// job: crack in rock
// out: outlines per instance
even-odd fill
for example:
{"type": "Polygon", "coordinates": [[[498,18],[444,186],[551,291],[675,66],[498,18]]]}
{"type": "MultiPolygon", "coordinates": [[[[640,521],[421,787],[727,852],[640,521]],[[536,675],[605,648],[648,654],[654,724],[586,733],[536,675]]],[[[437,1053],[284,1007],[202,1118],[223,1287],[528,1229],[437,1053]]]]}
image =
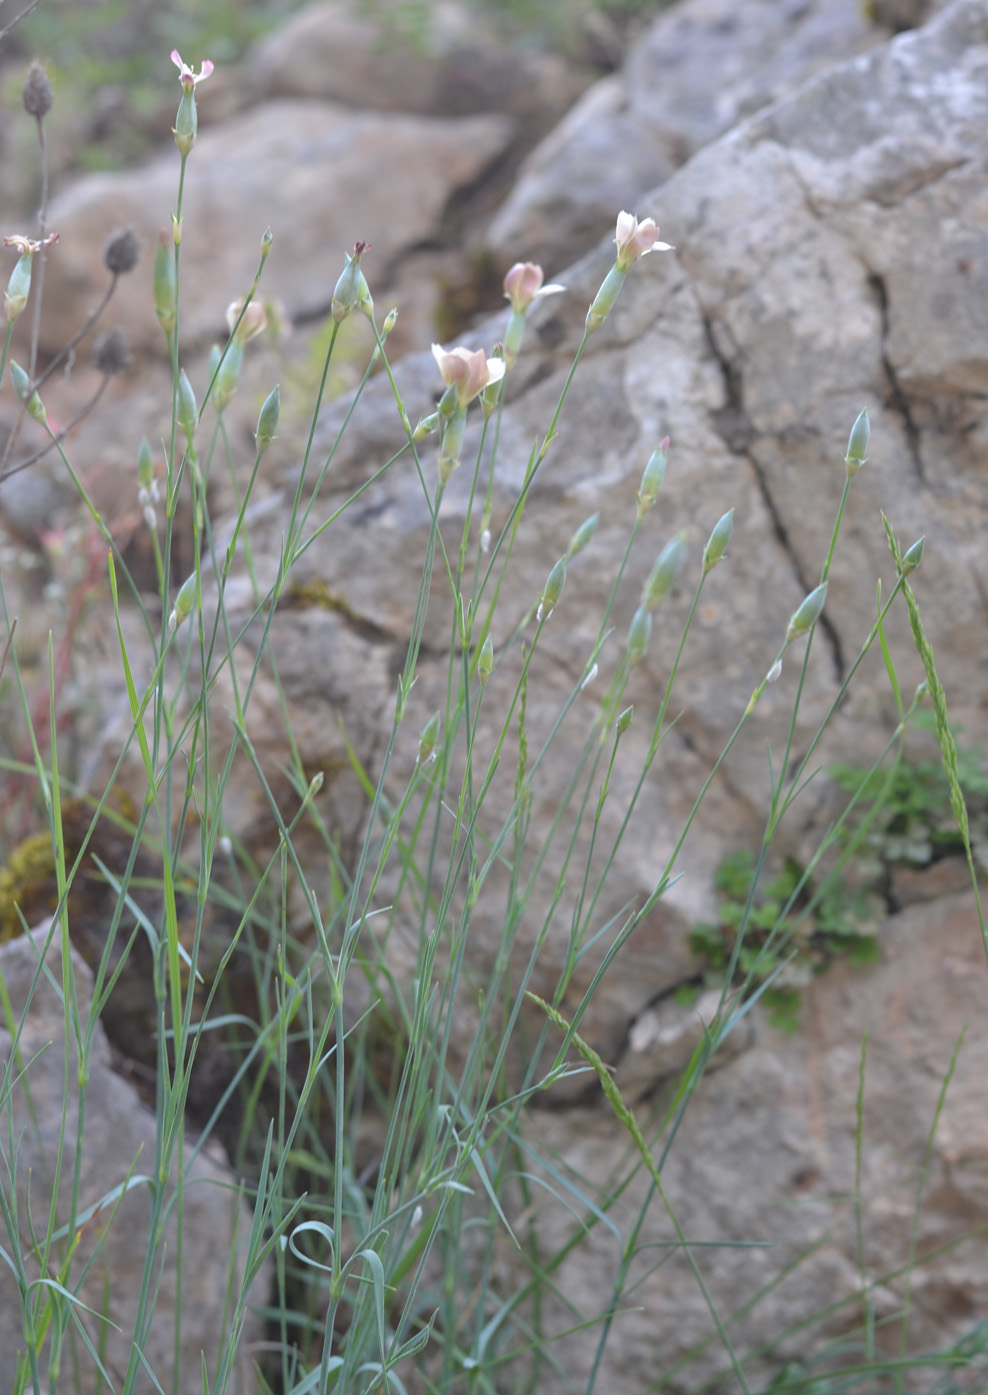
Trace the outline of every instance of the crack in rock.
{"type": "Polygon", "coordinates": [[[889,319],[889,299],[886,285],[882,277],[874,272],[869,277],[868,284],[875,297],[881,315],[881,360],[888,387],[885,405],[900,417],[917,480],[924,488],[927,483],[925,465],[922,457],[920,431],[912,414],[910,406],[889,353],[890,324],[889,319]]]}
{"type": "MultiPolygon", "coordinates": [[[[789,536],[784,520],[771,490],[768,474],[759,461],[753,447],[758,434],[745,409],[743,398],[743,379],[738,356],[731,360],[718,344],[714,319],[701,311],[701,316],[708,347],[721,372],[724,388],[725,405],[711,414],[714,427],[732,453],[743,458],[749,463],[770,519],[777,540],[804,595],[815,589],[818,581],[806,575],[800,557],[789,536]]],[[[836,681],[841,683],[846,671],[842,642],[836,628],[825,610],[818,622],[818,626],[830,650],[836,681]]]]}

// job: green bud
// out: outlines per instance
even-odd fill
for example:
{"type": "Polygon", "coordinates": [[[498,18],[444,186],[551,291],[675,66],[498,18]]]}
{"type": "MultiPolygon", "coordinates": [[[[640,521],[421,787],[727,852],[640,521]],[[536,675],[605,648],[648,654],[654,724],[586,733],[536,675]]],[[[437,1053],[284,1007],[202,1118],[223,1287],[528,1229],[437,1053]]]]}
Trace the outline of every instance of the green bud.
{"type": "Polygon", "coordinates": [[[356,242],[353,254],[345,253],[345,267],[335,287],[332,299],[332,314],[335,322],[339,324],[351,314],[354,309],[359,309],[371,319],[373,315],[373,301],[365,278],[360,268],[360,258],[369,247],[368,243],[356,242]]]}
{"type": "Polygon", "coordinates": [[[383,337],[387,337],[393,330],[397,322],[398,315],[398,311],[397,307],[392,307],[387,313],[384,319],[381,332],[383,337]]]}
{"type": "Polygon", "coordinates": [[[423,439],[436,430],[439,424],[439,412],[435,412],[420,420],[412,432],[412,440],[416,442],[423,439]]]}
{"type": "Polygon", "coordinates": [[[653,452],[644,470],[637,498],[637,511],[639,521],[651,509],[665,476],[668,458],[669,437],[665,437],[660,443],[659,447],[653,452]]]}
{"type": "Polygon", "coordinates": [[[567,551],[567,557],[571,559],[584,549],[591,541],[599,521],[599,513],[595,513],[586,520],[576,531],[571,538],[567,551]]]}
{"type": "Polygon", "coordinates": [[[559,559],[552,569],[545,585],[537,612],[537,620],[540,624],[548,620],[560,598],[566,581],[567,562],[565,556],[559,559]]]}
{"type": "Polygon", "coordinates": [[[320,791],[324,782],[324,772],[320,771],[314,775],[310,781],[302,803],[303,808],[310,804],[320,791]]]}
{"type": "Polygon", "coordinates": [[[616,724],[616,729],[618,736],[623,735],[630,727],[633,715],[633,706],[629,706],[619,714],[616,724]]]}
{"type": "Polygon", "coordinates": [[[439,484],[445,485],[454,471],[460,464],[460,459],[466,426],[466,408],[460,408],[449,418],[441,421],[440,447],[438,473],[439,484]]]}
{"type": "Polygon", "coordinates": [[[177,113],[173,133],[176,145],[182,157],[187,158],[194,146],[197,136],[197,110],[194,93],[194,88],[191,86],[184,88],[177,113]]]}
{"type": "Polygon", "coordinates": [[[511,369],[516,361],[521,348],[525,330],[525,314],[516,310],[512,310],[505,332],[504,345],[504,355],[507,368],[511,369]]]}
{"type": "Polygon", "coordinates": [[[722,560],[733,531],[734,511],[733,508],[722,516],[712,531],[703,555],[703,565],[704,575],[708,572],[722,560]]]}
{"type": "Polygon", "coordinates": [[[444,392],[437,406],[437,413],[440,421],[449,421],[460,408],[458,390],[455,383],[448,386],[444,392]]]}
{"type": "Polygon", "coordinates": [[[215,379],[213,391],[213,401],[217,411],[223,411],[235,394],[243,359],[243,343],[235,337],[228,345],[225,355],[219,365],[219,370],[215,379]]]}
{"type": "MultiPolygon", "coordinates": [[[[499,400],[503,383],[503,374],[502,377],[489,382],[480,393],[480,403],[486,421],[488,420],[495,410],[499,400]]],[[[502,361],[505,357],[505,352],[503,344],[499,343],[494,346],[490,358],[502,361]]]]}
{"type": "Polygon", "coordinates": [[[27,373],[16,361],[11,360],[11,375],[12,383],[16,396],[23,402],[27,401],[32,391],[30,378],[27,373]]]}
{"type": "Polygon", "coordinates": [[[630,665],[636,665],[646,653],[649,641],[652,625],[652,615],[644,605],[640,605],[636,611],[629,629],[626,647],[626,654],[630,665]]]}
{"type": "Polygon", "coordinates": [[[153,282],[155,313],[164,332],[169,336],[175,327],[177,312],[177,297],[173,245],[170,241],[166,232],[161,232],[155,257],[153,282]]]}
{"type": "Polygon", "coordinates": [[[867,459],[866,453],[868,448],[870,437],[870,426],[867,409],[863,409],[858,416],[851,430],[849,438],[845,460],[846,470],[848,478],[853,478],[867,459]]]}
{"type": "Polygon", "coordinates": [[[26,372],[19,364],[11,360],[11,376],[14,390],[18,398],[23,402],[27,412],[32,418],[43,425],[47,425],[47,419],[45,409],[37,392],[33,389],[30,378],[26,372]]]}
{"type": "Polygon", "coordinates": [[[31,285],[33,257],[32,251],[25,251],[20,257],[13,270],[4,295],[4,307],[7,323],[15,321],[26,307],[31,285]]]}
{"type": "Polygon", "coordinates": [[[680,531],[663,549],[643,587],[642,596],[642,604],[652,611],[664,600],[675,583],[684,565],[686,554],[686,534],[680,531]]]}
{"type": "Polygon", "coordinates": [[[585,327],[588,334],[593,332],[603,324],[611,310],[624,283],[627,273],[615,264],[607,274],[587,314],[585,327]]]}
{"type": "Polygon", "coordinates": [[[179,422],[189,444],[193,441],[198,422],[198,410],[195,395],[184,369],[180,372],[177,397],[177,413],[179,422]]]}
{"type": "Polygon", "coordinates": [[[255,437],[258,452],[261,453],[267,449],[276,436],[280,413],[280,389],[277,384],[265,400],[259,415],[255,437]]]}
{"type": "Polygon", "coordinates": [[[262,260],[266,260],[273,243],[273,234],[269,225],[262,236],[261,243],[261,254],[262,260]]]}
{"type": "Polygon", "coordinates": [[[786,639],[788,643],[810,630],[819,618],[823,610],[827,592],[827,583],[826,581],[810,592],[791,617],[787,630],[786,639]]]}
{"type": "Polygon", "coordinates": [[[907,576],[921,565],[925,548],[925,534],[911,546],[902,557],[900,573],[903,577],[907,576]]]}
{"type": "Polygon", "coordinates": [[[478,673],[482,686],[486,684],[492,672],[493,666],[493,644],[492,637],[489,632],[483,642],[478,659],[478,673]]]}
{"type": "Polygon", "coordinates": [[[138,470],[138,480],[140,488],[150,490],[154,480],[154,461],[151,447],[146,437],[141,440],[138,450],[137,462],[138,470]]]}
{"type": "Polygon", "coordinates": [[[196,604],[197,596],[197,578],[194,572],[185,581],[177,594],[174,606],[169,617],[168,624],[169,633],[174,633],[191,613],[196,604]]]}
{"type": "Polygon", "coordinates": [[[427,722],[420,735],[417,763],[423,765],[430,763],[435,757],[435,752],[440,730],[440,716],[437,711],[427,722]]]}

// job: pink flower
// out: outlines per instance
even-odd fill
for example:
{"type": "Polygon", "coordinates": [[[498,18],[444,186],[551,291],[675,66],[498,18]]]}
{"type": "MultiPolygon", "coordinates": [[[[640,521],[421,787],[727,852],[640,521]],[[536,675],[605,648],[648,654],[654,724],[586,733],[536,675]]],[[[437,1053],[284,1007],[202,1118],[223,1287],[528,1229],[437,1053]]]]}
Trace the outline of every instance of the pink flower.
{"type": "Polygon", "coordinates": [[[673,250],[670,244],[658,240],[659,229],[652,218],[647,218],[640,223],[635,215],[622,210],[617,219],[615,241],[617,248],[617,267],[626,273],[639,257],[654,251],[673,250]]]}
{"type": "Polygon", "coordinates": [[[457,390],[457,401],[459,408],[463,409],[482,392],[487,385],[501,379],[506,371],[503,359],[487,358],[483,350],[472,351],[461,346],[447,352],[438,344],[432,344],[432,351],[444,381],[448,387],[455,386],[457,390]]]}
{"type": "Polygon", "coordinates": [[[522,315],[534,301],[548,295],[562,292],[566,288],[559,284],[543,285],[544,273],[541,266],[529,262],[519,263],[512,266],[504,278],[504,295],[511,302],[514,312],[522,315]]]}
{"type": "Polygon", "coordinates": [[[176,49],[172,51],[170,55],[171,59],[180,70],[179,78],[184,90],[191,92],[199,82],[206,79],[214,70],[214,63],[209,60],[203,60],[200,73],[196,75],[192,68],[184,62],[176,49]]]}

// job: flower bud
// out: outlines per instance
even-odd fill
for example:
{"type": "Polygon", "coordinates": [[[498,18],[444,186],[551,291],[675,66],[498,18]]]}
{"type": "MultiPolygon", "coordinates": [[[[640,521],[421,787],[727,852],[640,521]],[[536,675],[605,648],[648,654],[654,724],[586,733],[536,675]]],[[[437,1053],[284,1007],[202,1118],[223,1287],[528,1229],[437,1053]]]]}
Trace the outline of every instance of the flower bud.
{"type": "Polygon", "coordinates": [[[194,91],[191,89],[183,92],[172,130],[176,145],[182,158],[187,158],[193,148],[197,138],[197,110],[194,91]]]}
{"type": "Polygon", "coordinates": [[[644,605],[640,605],[636,611],[629,630],[626,646],[626,655],[629,663],[632,667],[643,658],[647,650],[652,626],[652,615],[644,605]]]}
{"type": "Polygon", "coordinates": [[[11,360],[11,378],[15,393],[19,399],[23,402],[28,414],[35,420],[43,425],[47,425],[47,419],[45,410],[37,391],[33,389],[30,378],[26,372],[17,362],[11,360]]]}
{"type": "Polygon", "coordinates": [[[466,425],[466,408],[459,408],[449,419],[441,421],[440,448],[438,470],[439,483],[444,486],[459,466],[466,425]]]}
{"type": "Polygon", "coordinates": [[[11,374],[12,384],[16,395],[21,402],[26,402],[31,392],[31,383],[29,375],[16,361],[11,360],[11,374]]]}
{"type": "Polygon", "coordinates": [[[623,211],[618,215],[614,240],[617,249],[616,264],[622,271],[627,272],[638,258],[655,251],[673,249],[670,245],[658,240],[659,229],[652,218],[646,218],[640,222],[635,215],[623,211]]]}
{"type": "Polygon", "coordinates": [[[236,390],[243,359],[243,341],[234,338],[227,346],[225,355],[214,345],[217,362],[213,363],[211,353],[210,372],[214,374],[212,399],[217,411],[221,411],[228,405],[236,390]]]}
{"type": "Polygon", "coordinates": [[[152,451],[146,436],[139,445],[137,458],[138,480],[138,502],[141,508],[145,522],[149,529],[154,530],[157,526],[156,510],[154,506],[159,500],[158,484],[154,474],[154,463],[152,451]]]}
{"type": "Polygon", "coordinates": [[[566,581],[567,562],[565,556],[557,561],[550,573],[543,591],[537,613],[537,622],[541,624],[548,620],[560,598],[566,581]]]}
{"type": "Polygon", "coordinates": [[[921,565],[925,548],[925,534],[913,544],[902,557],[900,576],[906,577],[921,565]]]}
{"type": "Polygon", "coordinates": [[[733,531],[734,510],[733,508],[722,516],[712,531],[703,555],[703,572],[707,573],[722,560],[733,531]]]}
{"type": "MultiPolygon", "coordinates": [[[[503,370],[501,376],[491,378],[481,392],[479,399],[484,414],[485,420],[489,420],[497,405],[500,397],[503,379],[503,370]]],[[[506,364],[504,344],[498,343],[493,348],[490,362],[506,364]]]]}
{"type": "Polygon", "coordinates": [[[647,579],[642,592],[642,604],[649,610],[655,609],[665,598],[675,583],[684,565],[686,554],[686,536],[684,532],[680,532],[664,547],[647,579]]]}
{"type": "Polygon", "coordinates": [[[429,763],[435,759],[435,752],[440,730],[440,716],[437,711],[429,720],[421,732],[418,749],[417,764],[423,766],[429,763]]]}
{"type": "Polygon", "coordinates": [[[787,630],[786,640],[789,643],[812,628],[822,613],[826,599],[827,583],[825,582],[810,592],[791,617],[787,630]]]}
{"type": "Polygon", "coordinates": [[[486,685],[493,668],[493,644],[492,637],[489,632],[483,642],[478,659],[478,675],[482,686],[486,685]]]}
{"type": "Polygon", "coordinates": [[[384,339],[393,331],[397,322],[398,315],[398,311],[397,307],[392,307],[387,313],[382,324],[381,334],[384,339]]]}
{"type": "Polygon", "coordinates": [[[8,323],[17,319],[26,307],[31,285],[33,260],[33,253],[25,250],[18,260],[11,274],[4,296],[4,306],[5,316],[8,323]]]}
{"type": "Polygon", "coordinates": [[[191,613],[196,603],[197,593],[197,578],[194,572],[185,580],[176,597],[175,603],[168,620],[168,632],[173,635],[191,613]]]}
{"type": "Polygon", "coordinates": [[[610,270],[601,285],[587,313],[585,328],[587,334],[594,332],[604,323],[614,304],[626,278],[626,272],[615,264],[610,270]]]}
{"type": "Polygon", "coordinates": [[[623,735],[630,727],[633,716],[633,706],[628,706],[619,714],[616,724],[616,732],[619,737],[623,735]]]}
{"type": "Polygon", "coordinates": [[[270,445],[276,436],[280,413],[280,387],[276,385],[264,402],[259,415],[255,437],[258,452],[263,453],[270,445]]]}
{"type": "Polygon", "coordinates": [[[436,430],[439,424],[439,416],[438,412],[434,412],[419,421],[412,433],[412,440],[416,442],[421,440],[436,430]]]}
{"type": "Polygon", "coordinates": [[[175,328],[177,312],[177,294],[173,244],[166,231],[161,231],[155,257],[153,284],[154,294],[155,313],[164,332],[169,336],[175,328]]]}
{"type": "Polygon", "coordinates": [[[578,528],[571,538],[567,551],[567,557],[571,559],[584,549],[591,541],[599,521],[599,513],[594,513],[578,528]]]}
{"type": "Polygon", "coordinates": [[[661,441],[659,446],[652,454],[645,468],[637,496],[637,515],[639,522],[654,504],[657,493],[663,482],[667,465],[670,441],[668,436],[661,441]]]}
{"type": "Polygon", "coordinates": [[[866,407],[860,413],[851,429],[845,459],[846,472],[849,479],[854,477],[867,458],[866,454],[870,437],[870,424],[866,407]]]}
{"type": "Polygon", "coordinates": [[[139,488],[150,490],[154,481],[154,461],[151,447],[146,437],[141,440],[138,450],[137,461],[139,488]]]}
{"type": "Polygon", "coordinates": [[[178,420],[189,444],[192,443],[198,423],[198,410],[195,395],[184,368],[180,373],[177,397],[177,410],[178,420]]]}
{"type": "Polygon", "coordinates": [[[273,233],[269,225],[266,229],[261,239],[261,254],[262,260],[266,260],[270,252],[273,242],[273,233]]]}
{"type": "Polygon", "coordinates": [[[180,71],[179,78],[182,88],[182,95],[173,132],[178,149],[184,160],[188,156],[195,143],[197,132],[197,112],[195,100],[195,89],[198,83],[206,79],[214,71],[214,64],[209,60],[203,60],[200,72],[197,76],[191,67],[183,62],[177,50],[173,50],[170,56],[180,71]]]}
{"type": "Polygon", "coordinates": [[[360,267],[361,256],[370,248],[370,244],[358,241],[352,254],[345,253],[345,267],[337,282],[332,299],[332,313],[334,321],[338,324],[348,317],[354,309],[359,309],[369,318],[373,318],[373,302],[368,285],[360,267]]]}
{"type": "Polygon", "coordinates": [[[244,345],[267,328],[268,319],[265,307],[259,300],[252,300],[245,305],[243,297],[239,297],[227,306],[226,319],[228,330],[234,341],[244,345]]]}

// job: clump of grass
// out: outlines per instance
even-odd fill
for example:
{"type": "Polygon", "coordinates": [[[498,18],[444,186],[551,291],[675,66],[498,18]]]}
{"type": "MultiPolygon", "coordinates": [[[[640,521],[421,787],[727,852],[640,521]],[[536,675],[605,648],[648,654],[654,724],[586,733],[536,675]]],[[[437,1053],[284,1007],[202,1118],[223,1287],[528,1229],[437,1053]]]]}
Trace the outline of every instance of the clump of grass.
{"type": "MultiPolygon", "coordinates": [[[[533,532],[527,509],[588,346],[645,254],[662,249],[654,222],[619,214],[614,264],[588,309],[582,343],[500,528],[492,518],[493,456],[532,304],[550,292],[538,268],[519,265],[505,279],[512,310],[502,350],[436,349],[438,408],[420,422],[409,421],[387,351],[394,315],[378,315],[357,242],[338,279],[319,372],[308,389],[309,431],[276,565],[264,573],[252,548],[249,506],[263,459],[279,432],[282,392],[273,383],[258,416],[253,454],[232,471],[236,508],[221,537],[206,485],[214,464],[235,452],[224,418],[255,328],[270,237],[203,380],[193,384],[183,363],[181,239],[166,231],[155,255],[154,304],[171,364],[171,421],[161,464],[135,440],[133,489],[152,547],[158,592],[149,602],[71,465],[66,438],[48,424],[35,348],[12,375],[26,460],[9,445],[10,470],[53,450],[70,473],[108,562],[103,603],[129,710],[129,730],[105,787],[83,798],[66,763],[57,714],[60,686],[51,647],[42,722],[12,642],[8,680],[28,745],[3,766],[32,776],[52,876],[50,932],[67,962],[79,919],[74,891],[91,875],[103,893],[105,942],[94,963],[100,1011],[139,943],[146,954],[156,1148],[147,1183],[150,1226],[134,1329],[119,1336],[81,1299],[86,1278],[71,1239],[96,1207],[115,1223],[114,1199],[135,1160],[122,1157],[103,1197],[73,1191],[64,1215],[46,1198],[27,1226],[4,1201],[5,1253],[18,1279],[24,1334],[13,1390],[38,1395],[49,1381],[88,1390],[99,1379],[128,1395],[144,1382],[144,1333],[170,1322],[180,1351],[180,1320],[158,1301],[164,1219],[184,1206],[184,1140],[210,1042],[222,1043],[213,1094],[196,1118],[199,1147],[222,1136],[247,1207],[242,1279],[233,1285],[214,1351],[202,1355],[202,1391],[234,1390],[256,1278],[267,1284],[265,1355],[256,1354],[256,1387],[283,1395],[421,1388],[490,1390],[506,1379],[535,1390],[550,1371],[566,1372],[566,1346],[545,1315],[561,1266],[598,1226],[616,1238],[616,1257],[595,1309],[573,1315],[600,1338],[587,1389],[602,1385],[614,1316],[632,1296],[634,1264],[647,1253],[650,1210],[658,1198],[710,1312],[711,1333],[742,1390],[746,1356],[705,1286],[704,1263],[663,1195],[662,1169],[699,1081],[728,1033],[776,987],[786,912],[826,906],[815,869],[850,817],[829,832],[816,859],[758,891],[781,823],[806,778],[813,752],[865,654],[878,643],[900,696],[882,625],[904,589],[920,646],[925,644],[907,579],[917,554],[896,555],[898,579],[804,757],[791,760],[807,662],[844,513],[867,445],[867,416],[855,423],[846,455],[844,488],[818,583],[792,615],[723,752],[700,787],[680,838],[648,895],[602,926],[600,908],[646,784],[661,761],[674,687],[701,597],[728,561],[733,509],[712,517],[703,556],[691,559],[684,536],[660,537],[653,511],[670,455],[665,441],[648,458],[592,646],[545,739],[531,728],[527,697],[539,674],[546,626],[567,610],[567,580],[593,548],[596,517],[585,520],[561,556],[546,559],[545,580],[522,623],[500,624],[499,597],[513,555],[533,532]],[[709,789],[786,655],[804,654],[761,846],[750,865],[732,865],[730,938],[719,937],[721,1001],[651,1143],[579,1028],[617,955],[667,891],[709,789]],[[398,460],[415,472],[429,518],[413,615],[374,769],[346,743],[350,771],[366,800],[365,817],[350,847],[328,825],[319,797],[326,771],[310,769],[294,735],[273,644],[280,613],[313,582],[295,586],[298,562],[398,460]],[[326,517],[319,490],[335,458],[314,456],[315,424],[350,321],[363,319],[373,339],[351,401],[355,408],[375,370],[388,376],[405,441],[326,517]],[[589,1066],[632,1143],[604,1186],[564,1173],[528,1126],[532,1099],[583,1067],[566,1054],[571,1044],[589,1066]],[[652,644],[653,617],[677,584],[692,594],[664,689],[646,714],[627,701],[634,671],[652,644]],[[620,580],[643,546],[655,559],[591,716],[581,724],[576,699],[595,675],[616,624],[620,580]],[[234,771],[250,768],[275,833],[267,848],[236,848],[227,815],[234,771]],[[602,818],[621,742],[634,722],[645,723],[648,749],[608,847],[602,818]],[[252,705],[264,672],[282,698],[284,764],[272,770],[251,738],[252,705]],[[424,635],[439,613],[446,632],[445,683],[435,711],[414,717],[424,635]],[[568,950],[531,1030],[531,991],[559,908],[569,915],[568,950]],[[549,827],[532,827],[548,759],[565,738],[568,782],[549,827]],[[502,930],[480,985],[466,954],[479,911],[496,909],[502,930]],[[113,812],[126,753],[136,755],[137,789],[106,856],[97,833],[113,812]],[[574,1222],[565,1241],[547,1246],[533,1217],[545,1197],[566,1207],[574,1222]],[[458,534],[444,523],[444,493],[456,471],[469,477],[470,509],[458,534]],[[561,871],[550,905],[535,912],[534,889],[551,853],[561,871]],[[577,994],[575,969],[591,944],[607,944],[591,982],[577,994]],[[618,1203],[639,1172],[650,1182],[638,1214],[624,1217],[618,1203]],[[497,1276],[505,1244],[518,1260],[520,1280],[507,1292],[497,1276]],[[316,843],[325,873],[318,888],[304,850],[316,843]],[[414,964],[400,974],[390,951],[400,940],[414,964]],[[178,552],[193,559],[179,584],[173,575],[178,552]],[[471,421],[481,423],[479,446],[467,450],[471,421]],[[25,1280],[37,1260],[48,1283],[25,1280]],[[235,579],[248,613],[229,600],[235,579]],[[120,1375],[105,1372],[113,1342],[120,1375]]],[[[198,73],[177,59],[182,92],[173,126],[179,158],[173,229],[183,225],[185,166],[195,157],[198,73]]],[[[8,288],[8,313],[40,314],[45,205],[38,237],[22,250],[8,288]]],[[[86,1070],[69,1069],[81,1029],[70,986],[65,987],[65,1086],[85,1102],[86,1070]]],[[[0,1110],[11,1118],[32,1075],[30,1061],[3,1067],[0,1110]]],[[[963,799],[941,692],[935,710],[953,798],[963,799]]],[[[17,1174],[18,1129],[3,1128],[4,1177],[17,1174]]],[[[68,1110],[54,1149],[55,1164],[67,1145],[68,1110]]],[[[13,369],[7,332],[0,370],[13,369]]]]}

